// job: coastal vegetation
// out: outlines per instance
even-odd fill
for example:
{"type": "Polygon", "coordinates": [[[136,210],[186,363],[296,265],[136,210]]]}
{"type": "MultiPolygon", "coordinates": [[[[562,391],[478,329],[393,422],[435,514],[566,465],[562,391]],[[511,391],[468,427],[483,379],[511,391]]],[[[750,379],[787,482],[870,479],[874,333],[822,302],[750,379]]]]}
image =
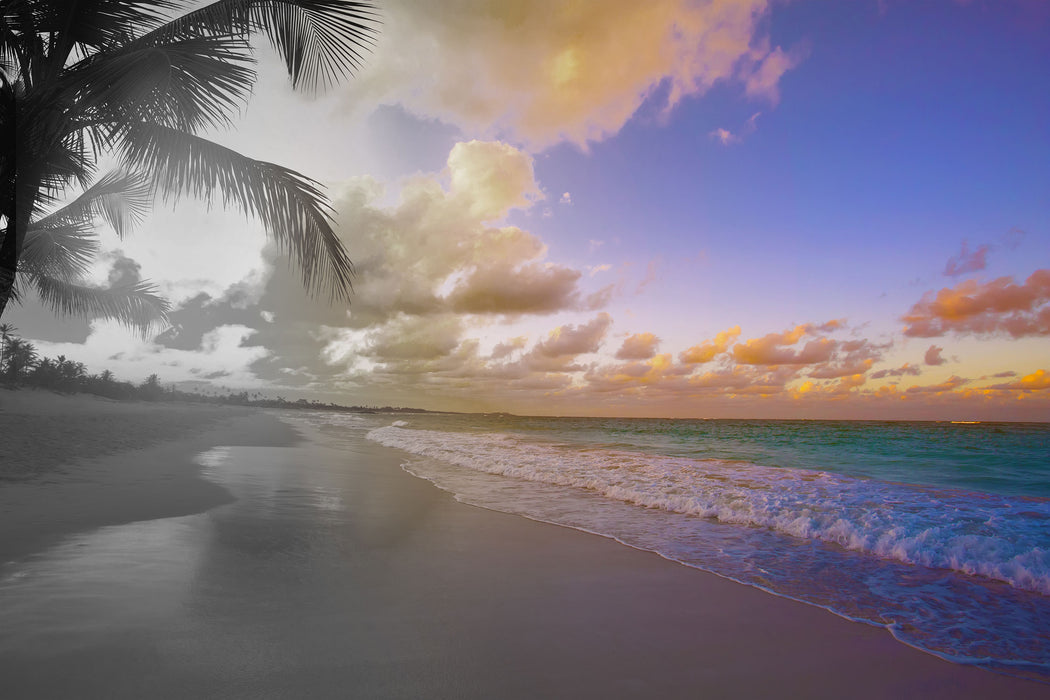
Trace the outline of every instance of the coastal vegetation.
{"type": "Polygon", "coordinates": [[[17,329],[9,324],[0,324],[0,388],[9,389],[32,388],[67,394],[89,394],[115,400],[172,401],[287,409],[308,409],[362,413],[424,413],[424,409],[390,406],[360,405],[348,406],[301,398],[290,400],[282,396],[272,397],[259,392],[210,387],[190,390],[163,383],[158,374],[151,374],[138,384],[120,379],[109,369],[91,374],[85,364],[60,355],[54,358],[41,356],[33,343],[16,335],[17,329]]]}

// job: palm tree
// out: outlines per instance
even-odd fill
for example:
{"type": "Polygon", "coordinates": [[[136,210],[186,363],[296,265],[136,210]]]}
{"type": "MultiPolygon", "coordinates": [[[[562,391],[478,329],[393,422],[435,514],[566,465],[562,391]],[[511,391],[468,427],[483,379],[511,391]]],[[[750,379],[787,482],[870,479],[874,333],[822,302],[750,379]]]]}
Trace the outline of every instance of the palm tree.
{"type": "Polygon", "coordinates": [[[0,323],[0,368],[2,368],[4,364],[4,359],[8,342],[12,334],[18,329],[12,325],[14,324],[6,323],[0,323]]]}
{"type": "Polygon", "coordinates": [[[30,342],[18,337],[11,337],[8,342],[4,366],[0,370],[4,376],[12,380],[17,381],[28,372],[37,364],[38,356],[35,346],[30,342]]]}
{"type": "Polygon", "coordinates": [[[129,324],[139,324],[158,308],[158,299],[147,284],[103,294],[77,282],[94,252],[89,232],[96,216],[107,219],[121,236],[148,208],[156,191],[169,201],[188,195],[235,205],[261,221],[269,237],[293,256],[309,293],[328,292],[329,300],[349,298],[354,267],[331,225],[331,209],[317,182],[281,166],[248,158],[199,135],[209,129],[228,126],[248,97],[255,78],[249,37],[264,33],[285,62],[293,87],[312,90],[326,87],[359,67],[362,52],[370,45],[377,19],[373,3],[344,0],[217,0],[186,12],[193,0],[4,0],[0,26],[0,130],[6,141],[0,157],[0,315],[22,283],[32,285],[57,312],[113,316],[129,324]],[[116,155],[122,167],[99,178],[95,167],[104,154],[116,155]],[[84,190],[70,205],[54,209],[71,186],[84,190]]]}

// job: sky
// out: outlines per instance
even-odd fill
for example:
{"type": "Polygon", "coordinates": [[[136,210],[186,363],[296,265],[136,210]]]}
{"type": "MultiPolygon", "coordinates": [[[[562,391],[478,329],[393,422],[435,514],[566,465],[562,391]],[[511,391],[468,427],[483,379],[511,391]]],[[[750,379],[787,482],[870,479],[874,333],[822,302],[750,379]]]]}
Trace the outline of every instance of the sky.
{"type": "Polygon", "coordinates": [[[193,201],[159,205],[134,235],[121,240],[104,227],[95,283],[149,279],[174,303],[169,329],[145,338],[112,322],[55,318],[31,298],[5,316],[47,356],[62,354],[135,381],[156,372],[166,384],[358,404],[553,415],[980,420],[1050,420],[1050,3],[1034,0],[861,0],[445,1],[384,0],[378,43],[358,75],[319,96],[295,93],[270,49],[260,43],[255,93],[233,129],[210,136],[253,157],[285,165],[323,182],[334,207],[336,228],[357,268],[350,305],[309,298],[286,258],[267,241],[261,225],[235,210],[193,201]]]}

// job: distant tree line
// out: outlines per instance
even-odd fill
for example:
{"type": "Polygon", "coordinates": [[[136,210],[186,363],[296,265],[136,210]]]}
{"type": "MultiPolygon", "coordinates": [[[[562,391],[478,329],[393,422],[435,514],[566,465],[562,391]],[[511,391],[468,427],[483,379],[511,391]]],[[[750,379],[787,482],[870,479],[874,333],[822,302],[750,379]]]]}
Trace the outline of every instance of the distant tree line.
{"type": "Polygon", "coordinates": [[[84,363],[67,359],[63,354],[55,358],[41,357],[33,343],[15,335],[16,328],[3,322],[0,326],[0,384],[10,388],[21,387],[33,387],[63,393],[86,393],[117,400],[178,401],[273,408],[311,409],[363,413],[425,413],[423,409],[383,406],[346,406],[301,398],[291,402],[283,397],[267,398],[256,392],[234,392],[228,389],[201,392],[179,390],[173,385],[163,386],[157,374],[152,374],[139,384],[117,379],[110,369],[91,375],[84,363]]]}

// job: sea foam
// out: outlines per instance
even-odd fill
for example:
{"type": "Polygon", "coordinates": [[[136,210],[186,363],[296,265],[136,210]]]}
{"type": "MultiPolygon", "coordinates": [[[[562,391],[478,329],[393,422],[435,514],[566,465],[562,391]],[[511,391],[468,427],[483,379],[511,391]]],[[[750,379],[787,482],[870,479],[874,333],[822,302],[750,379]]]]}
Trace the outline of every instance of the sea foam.
{"type": "Polygon", "coordinates": [[[883,482],[802,469],[764,466],[745,462],[688,458],[529,440],[510,434],[482,434],[410,429],[400,422],[370,431],[366,437],[382,444],[480,472],[583,490],[625,503],[737,525],[765,528],[796,538],[816,540],[882,558],[987,577],[1021,589],[1050,596],[1050,501],[883,482]]]}

